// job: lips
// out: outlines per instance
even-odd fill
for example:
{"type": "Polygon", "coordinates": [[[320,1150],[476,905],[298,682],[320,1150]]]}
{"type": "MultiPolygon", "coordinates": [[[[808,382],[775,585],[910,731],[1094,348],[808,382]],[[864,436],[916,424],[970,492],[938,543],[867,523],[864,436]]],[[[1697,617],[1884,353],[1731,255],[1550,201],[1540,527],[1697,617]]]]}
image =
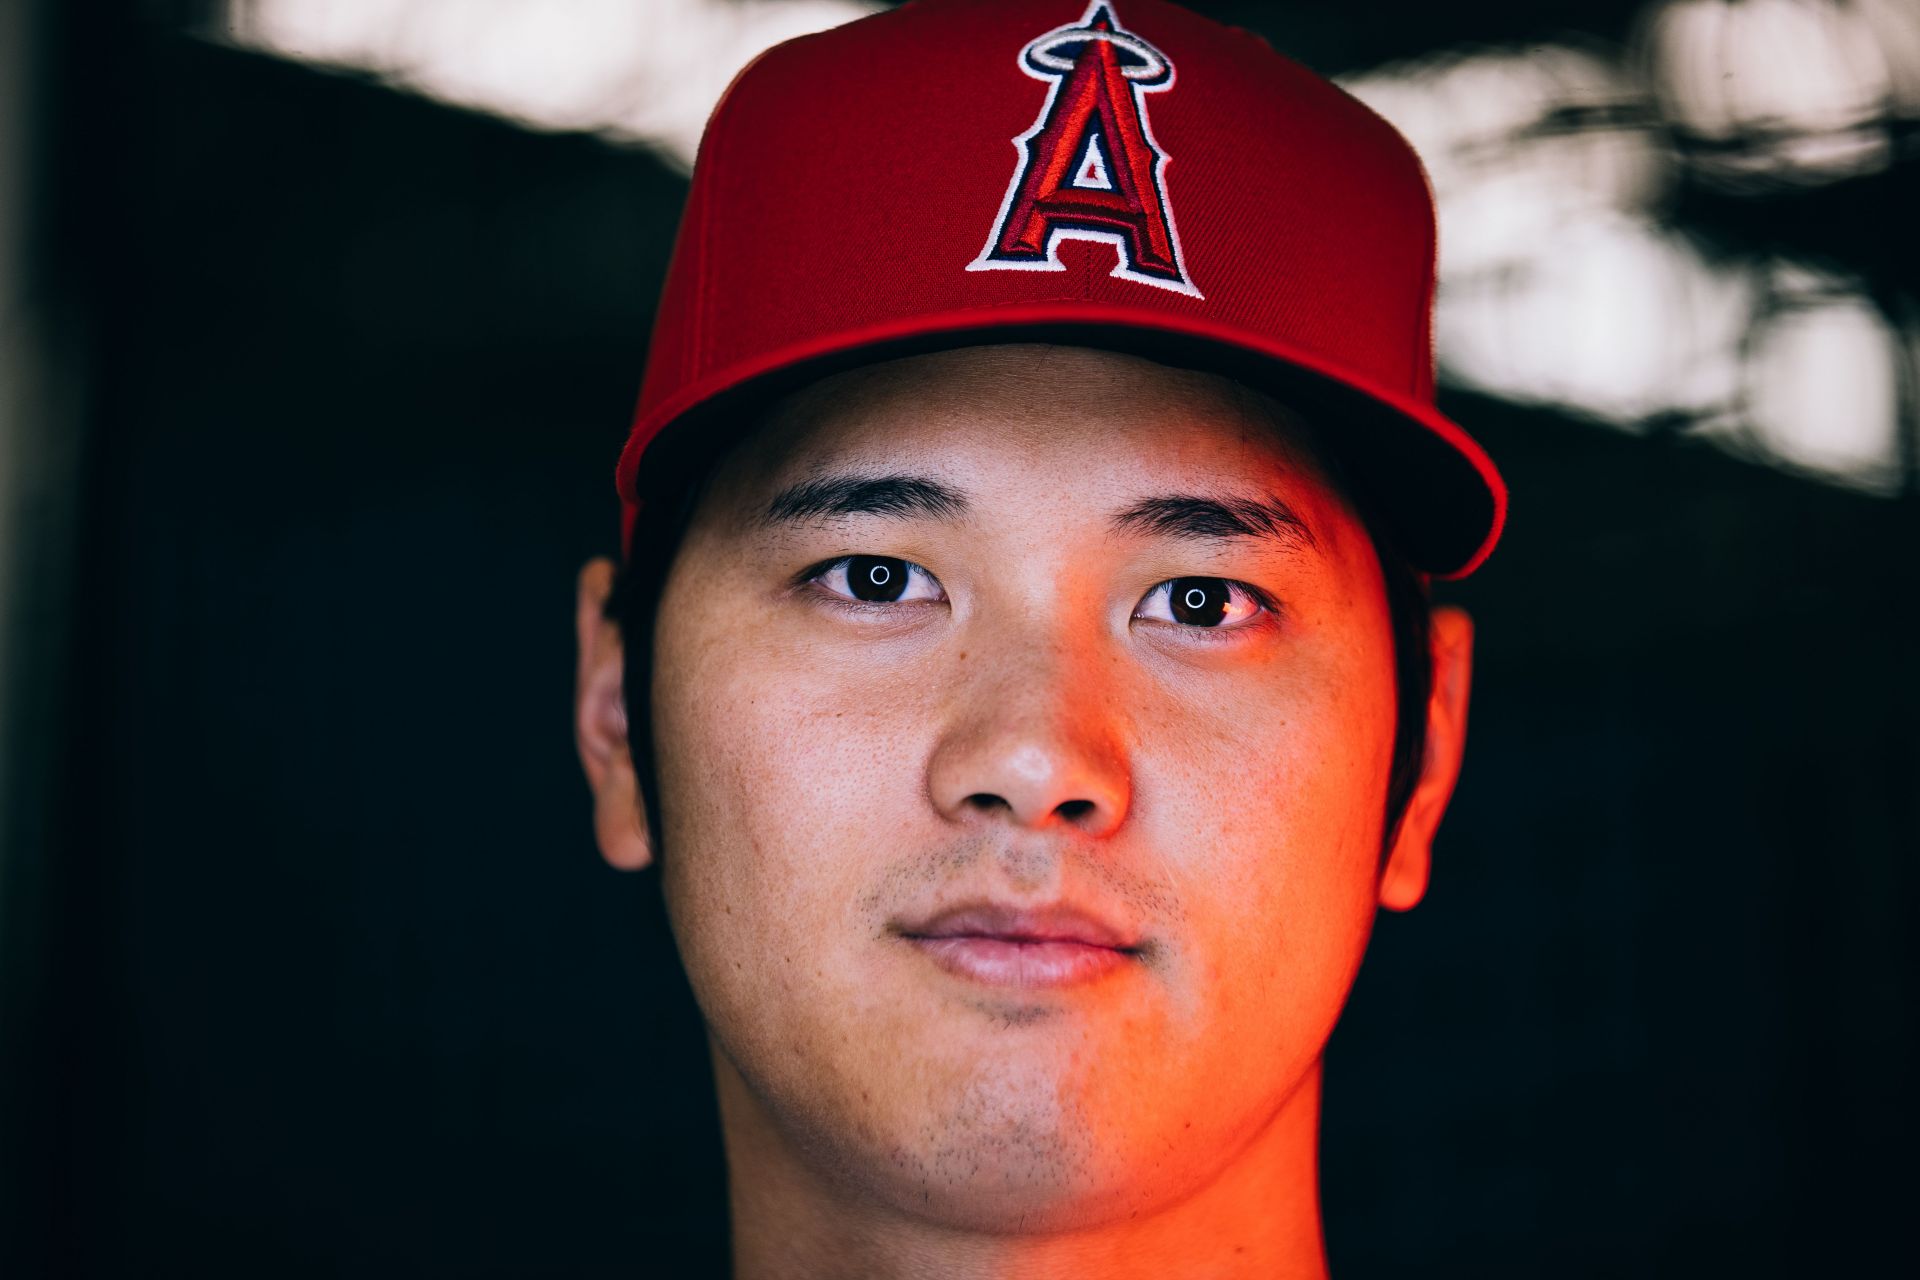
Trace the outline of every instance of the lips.
{"type": "Polygon", "coordinates": [[[952,975],[992,986],[1035,988],[1063,987],[1091,981],[1137,961],[1139,940],[1099,916],[1065,905],[1037,908],[1017,908],[980,902],[944,910],[924,920],[899,927],[899,935],[952,975]]]}

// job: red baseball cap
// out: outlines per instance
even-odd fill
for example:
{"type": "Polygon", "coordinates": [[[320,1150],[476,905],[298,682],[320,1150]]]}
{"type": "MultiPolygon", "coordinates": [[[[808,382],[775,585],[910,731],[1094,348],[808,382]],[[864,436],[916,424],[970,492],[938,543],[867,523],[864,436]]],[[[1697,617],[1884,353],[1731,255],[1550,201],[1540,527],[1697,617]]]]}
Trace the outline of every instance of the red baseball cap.
{"type": "Polygon", "coordinates": [[[901,7],[771,48],[737,77],[707,122],[660,303],[634,426],[616,472],[629,551],[636,510],[685,486],[690,468],[768,398],[852,365],[928,350],[989,342],[1059,342],[1131,352],[1163,363],[1224,373],[1306,411],[1416,568],[1443,579],[1467,575],[1489,555],[1505,520],[1506,488],[1485,451],[1435,408],[1431,322],[1436,250],[1431,188],[1410,145],[1369,108],[1252,35],[1156,0],[913,0],[901,7]]]}

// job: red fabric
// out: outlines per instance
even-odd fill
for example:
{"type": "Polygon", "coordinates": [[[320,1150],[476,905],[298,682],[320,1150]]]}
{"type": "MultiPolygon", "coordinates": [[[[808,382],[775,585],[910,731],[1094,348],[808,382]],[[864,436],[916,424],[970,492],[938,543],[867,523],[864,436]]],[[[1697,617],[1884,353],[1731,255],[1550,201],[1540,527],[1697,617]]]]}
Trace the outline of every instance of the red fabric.
{"type": "MultiPolygon", "coordinates": [[[[1051,31],[1100,19],[1083,0],[914,0],[898,9],[773,48],[740,75],[709,121],[659,309],[636,421],[617,475],[630,520],[647,447],[693,408],[774,372],[838,352],[920,336],[1079,324],[1143,336],[1159,330],[1218,345],[1237,377],[1260,378],[1258,360],[1305,370],[1354,390],[1394,425],[1355,433],[1357,470],[1374,473],[1400,518],[1403,546],[1427,572],[1460,577],[1486,558],[1504,521],[1505,487],[1483,451],[1432,407],[1431,313],[1435,254],[1432,200],[1419,162],[1401,136],[1363,105],[1250,36],[1159,0],[1118,0],[1102,9],[1171,65],[1169,82],[1137,89],[1124,78],[1113,43],[1065,38],[1053,56],[1072,63],[1051,85],[1022,60],[1027,45],[1051,31]],[[996,247],[1026,246],[1049,215],[1130,238],[1138,271],[1168,276],[1173,233],[1190,291],[1115,274],[1128,257],[1114,243],[1060,237],[1052,250],[1063,270],[969,268],[996,247]],[[1111,192],[1071,186],[1087,122],[1098,124],[1111,192]]],[[[1193,363],[1190,341],[1170,363],[1193,363]]]]}

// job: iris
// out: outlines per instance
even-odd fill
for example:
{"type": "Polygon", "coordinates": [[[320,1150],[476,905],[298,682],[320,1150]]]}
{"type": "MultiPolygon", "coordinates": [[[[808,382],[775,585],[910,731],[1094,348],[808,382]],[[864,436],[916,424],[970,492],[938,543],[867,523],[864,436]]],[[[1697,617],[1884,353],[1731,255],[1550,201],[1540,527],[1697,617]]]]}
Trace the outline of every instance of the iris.
{"type": "Polygon", "coordinates": [[[1217,626],[1224,618],[1231,602],[1231,594],[1227,581],[1217,578],[1190,577],[1175,579],[1169,584],[1169,606],[1172,616],[1183,624],[1208,627],[1217,626]]]}
{"type": "Polygon", "coordinates": [[[873,602],[890,602],[899,600],[908,585],[908,567],[904,561],[894,558],[857,555],[849,558],[845,566],[848,588],[857,599],[873,602]]]}

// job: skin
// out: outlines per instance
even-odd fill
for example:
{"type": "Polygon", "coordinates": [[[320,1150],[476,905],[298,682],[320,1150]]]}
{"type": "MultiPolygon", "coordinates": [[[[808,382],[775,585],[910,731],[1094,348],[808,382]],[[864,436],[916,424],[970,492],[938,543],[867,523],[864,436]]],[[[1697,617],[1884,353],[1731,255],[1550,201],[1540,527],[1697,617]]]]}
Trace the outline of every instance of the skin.
{"type": "MultiPolygon", "coordinates": [[[[1381,907],[1410,908],[1425,890],[1432,838],[1457,776],[1465,731],[1472,625],[1457,609],[1435,610],[1426,761],[1384,866],[1384,805],[1396,713],[1391,634],[1378,561],[1362,524],[1273,404],[1223,379],[1080,348],[999,345],[914,357],[841,374],[794,397],[721,462],[697,510],[660,602],[653,686],[664,891],[680,952],[708,1025],[729,1161],[739,1276],[1324,1276],[1315,1171],[1322,1053],[1381,907]],[[1071,900],[1125,929],[1138,949],[1095,979],[1054,989],[987,985],[943,969],[902,931],[942,904],[985,899],[1031,906],[1071,900]],[[800,481],[844,473],[924,475],[965,495],[965,515],[863,514],[784,523],[763,518],[774,495],[800,481]],[[1306,530],[1281,538],[1203,538],[1113,527],[1113,512],[1163,494],[1284,501],[1306,530]],[[1181,623],[1153,589],[1195,575],[1249,584],[1276,607],[1242,609],[1221,631],[1181,623]],[[809,568],[850,554],[896,557],[924,569],[900,604],[848,606],[845,575],[802,581],[809,568]]],[[[595,560],[579,577],[577,733],[604,856],[625,869],[655,862],[626,737],[618,629],[601,617],[614,566],[595,560]]]]}

